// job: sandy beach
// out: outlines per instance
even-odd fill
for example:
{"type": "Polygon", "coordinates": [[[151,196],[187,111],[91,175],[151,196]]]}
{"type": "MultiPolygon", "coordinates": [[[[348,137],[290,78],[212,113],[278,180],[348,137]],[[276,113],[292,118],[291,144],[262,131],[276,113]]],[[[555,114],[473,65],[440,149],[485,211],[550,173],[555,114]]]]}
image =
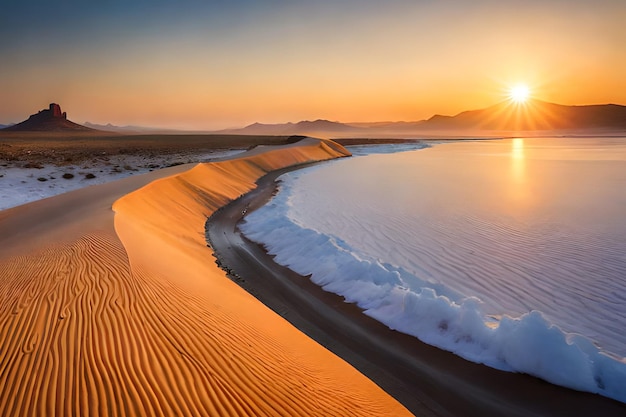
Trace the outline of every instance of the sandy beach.
{"type": "Polygon", "coordinates": [[[269,171],[291,165],[345,155],[340,147],[311,139],[305,143],[277,148],[258,148],[241,158],[208,164],[178,166],[98,186],[90,187],[0,212],[0,380],[0,415],[408,415],[408,410],[355,369],[313,341],[236,285],[217,267],[204,238],[204,222],[214,210],[253,188],[256,180],[269,171]]]}
{"type": "Polygon", "coordinates": [[[274,180],[282,169],[349,155],[345,149],[333,142],[308,139],[279,146],[260,146],[244,154],[211,163],[179,165],[0,211],[0,415],[358,415],[483,416],[487,415],[548,416],[625,415],[626,406],[599,396],[572,391],[523,375],[496,371],[464,360],[389,329],[362,314],[356,307],[313,285],[310,281],[274,263],[263,249],[242,237],[235,226],[244,214],[265,203],[275,189],[274,180]],[[212,248],[205,241],[205,222],[208,226],[212,248]],[[214,249],[230,277],[215,262],[214,249]]]}

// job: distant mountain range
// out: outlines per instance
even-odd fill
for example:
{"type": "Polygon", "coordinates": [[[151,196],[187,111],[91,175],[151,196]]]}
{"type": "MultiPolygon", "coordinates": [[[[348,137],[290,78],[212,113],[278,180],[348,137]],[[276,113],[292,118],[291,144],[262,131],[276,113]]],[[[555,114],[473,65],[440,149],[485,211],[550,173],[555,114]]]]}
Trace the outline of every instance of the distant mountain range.
{"type": "Polygon", "coordinates": [[[354,133],[362,131],[362,128],[349,124],[319,119],[314,121],[301,121],[296,123],[270,124],[255,123],[246,127],[239,129],[231,129],[220,131],[220,133],[246,134],[259,135],[298,135],[305,134],[312,135],[316,132],[354,133]]]}
{"type": "Polygon", "coordinates": [[[352,136],[375,137],[391,137],[413,135],[436,134],[471,135],[482,134],[489,135],[522,133],[529,134],[539,134],[546,132],[592,131],[599,133],[614,131],[626,131],[626,106],[612,104],[600,105],[570,106],[556,104],[535,100],[530,100],[523,104],[517,104],[510,102],[502,102],[484,109],[463,112],[453,116],[436,115],[426,120],[411,122],[339,123],[326,120],[306,121],[297,123],[271,124],[255,123],[244,128],[221,131],[221,133],[281,135],[293,134],[343,137],[352,136]]]}
{"type": "MultiPolygon", "coordinates": [[[[158,133],[162,134],[169,133],[179,133],[183,132],[183,131],[174,129],[167,129],[151,127],[130,125],[122,126],[117,126],[110,123],[104,125],[87,122],[85,122],[84,126],[101,131],[121,133],[130,134],[135,133],[139,134],[158,133]]],[[[191,132],[184,131],[186,134],[191,132]]]]}
{"type": "MultiPolygon", "coordinates": [[[[578,132],[582,131],[593,134],[605,134],[618,131],[626,133],[626,106],[613,104],[572,106],[555,104],[537,100],[530,100],[523,104],[516,104],[512,102],[502,102],[483,109],[466,111],[453,116],[435,115],[425,121],[404,122],[344,123],[320,119],[313,121],[302,121],[295,123],[271,124],[255,123],[243,128],[206,132],[192,132],[246,135],[302,135],[343,138],[350,137],[375,138],[439,135],[470,136],[483,135],[487,136],[523,134],[534,135],[578,132]]],[[[103,131],[123,133],[193,133],[188,131],[160,129],[151,127],[102,125],[86,122],[84,126],[69,121],[58,105],[53,103],[50,108],[33,115],[26,121],[6,127],[2,131],[103,131]]]]}
{"type": "Polygon", "coordinates": [[[466,129],[500,131],[543,131],[562,130],[613,129],[621,130],[626,129],[626,106],[612,104],[602,105],[568,106],[545,102],[537,100],[530,100],[523,104],[516,104],[505,102],[480,110],[466,111],[452,117],[436,115],[424,122],[420,127],[430,129],[466,129]]]}
{"type": "Polygon", "coordinates": [[[83,132],[92,132],[94,130],[71,121],[67,119],[67,114],[61,111],[61,106],[55,103],[51,103],[48,109],[41,110],[37,113],[32,115],[25,121],[9,126],[2,129],[4,131],[49,131],[56,132],[60,131],[83,132]]]}

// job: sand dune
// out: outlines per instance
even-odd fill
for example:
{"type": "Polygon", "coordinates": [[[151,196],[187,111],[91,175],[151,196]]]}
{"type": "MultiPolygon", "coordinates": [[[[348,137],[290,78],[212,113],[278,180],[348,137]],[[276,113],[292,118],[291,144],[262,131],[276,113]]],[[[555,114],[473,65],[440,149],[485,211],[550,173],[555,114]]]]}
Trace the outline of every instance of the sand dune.
{"type": "Polygon", "coordinates": [[[409,412],[353,368],[299,332],[224,276],[216,265],[203,236],[206,217],[222,205],[254,187],[254,182],[268,171],[294,164],[342,156],[345,151],[333,143],[308,140],[295,145],[257,149],[238,159],[174,168],[78,191],[0,212],[0,415],[365,415],[405,415],[409,412]]]}

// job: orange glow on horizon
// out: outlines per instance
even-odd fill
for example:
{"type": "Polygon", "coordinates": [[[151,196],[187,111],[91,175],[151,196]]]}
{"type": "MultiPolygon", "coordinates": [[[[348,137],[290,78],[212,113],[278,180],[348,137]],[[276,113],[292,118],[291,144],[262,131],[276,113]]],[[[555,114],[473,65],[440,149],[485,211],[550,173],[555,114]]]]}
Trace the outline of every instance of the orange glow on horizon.
{"type": "Polygon", "coordinates": [[[53,102],[59,103],[74,122],[190,129],[213,129],[242,127],[255,122],[280,123],[322,119],[342,122],[421,121],[437,114],[451,116],[508,101],[511,86],[523,80],[532,96],[525,100],[527,109],[501,109],[508,117],[524,119],[523,113],[536,112],[539,122],[557,117],[549,108],[535,103],[534,98],[565,105],[626,104],[626,50],[623,46],[626,4],[615,0],[598,0],[594,3],[574,2],[564,10],[563,2],[529,2],[523,7],[514,8],[506,2],[477,1],[423,2],[402,1],[392,8],[378,2],[301,2],[290,7],[262,4],[245,11],[228,2],[201,2],[187,10],[172,5],[143,19],[140,6],[135,17],[122,8],[95,14],[88,4],[71,9],[76,15],[59,14],[58,19],[31,19],[29,8],[13,20],[7,18],[6,41],[1,45],[0,124],[17,123],[53,102]],[[93,36],[83,37],[85,21],[93,25],[93,36]],[[59,18],[66,27],[60,32],[59,18]]]}

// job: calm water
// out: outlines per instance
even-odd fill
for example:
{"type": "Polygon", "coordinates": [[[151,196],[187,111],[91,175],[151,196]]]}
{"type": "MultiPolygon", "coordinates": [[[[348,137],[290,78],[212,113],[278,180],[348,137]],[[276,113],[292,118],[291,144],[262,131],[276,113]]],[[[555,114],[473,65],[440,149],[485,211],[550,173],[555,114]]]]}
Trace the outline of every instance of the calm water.
{"type": "Polygon", "coordinates": [[[553,382],[626,400],[626,368],[622,359],[626,354],[626,138],[553,138],[498,140],[448,143],[408,152],[354,157],[286,175],[281,192],[267,208],[251,214],[243,230],[278,255],[276,259],[301,273],[313,274],[312,280],[364,308],[367,313],[393,327],[472,360],[498,367],[531,373],[553,382]],[[597,356],[596,348],[616,355],[617,362],[595,369],[604,357],[597,356]],[[547,371],[558,359],[570,355],[583,355],[547,371]],[[592,340],[597,347],[591,348],[570,333],[579,333],[592,340]],[[613,388],[605,390],[604,375],[616,375],[613,388]],[[543,354],[545,365],[536,363],[543,354]]]}
{"type": "Polygon", "coordinates": [[[482,300],[487,313],[517,315],[537,309],[568,331],[582,332],[613,352],[626,356],[626,139],[515,139],[437,145],[430,149],[387,155],[374,155],[346,160],[299,177],[291,199],[290,215],[299,222],[320,232],[337,236],[354,248],[378,259],[404,268],[419,277],[482,300]]]}

